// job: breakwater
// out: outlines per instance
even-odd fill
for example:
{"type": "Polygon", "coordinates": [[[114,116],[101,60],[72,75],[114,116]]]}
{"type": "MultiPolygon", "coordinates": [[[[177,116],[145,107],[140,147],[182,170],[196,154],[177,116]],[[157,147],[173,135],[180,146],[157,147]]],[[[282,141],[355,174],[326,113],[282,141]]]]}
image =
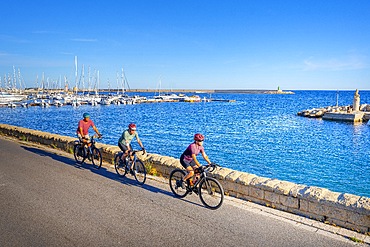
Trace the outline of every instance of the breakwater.
{"type": "MultiPolygon", "coordinates": [[[[211,175],[219,180],[224,188],[226,194],[235,197],[272,207],[284,211],[318,220],[330,224],[357,231],[363,233],[370,233],[370,198],[358,196],[351,194],[334,192],[324,188],[304,185],[259,176],[226,168],[219,168],[211,175]]],[[[37,143],[71,152],[76,138],[48,133],[4,124],[0,124],[0,134],[17,138],[24,141],[37,143]]],[[[145,156],[139,156],[142,160],[151,165],[158,175],[167,177],[174,168],[181,167],[179,160],[171,157],[155,154],[148,154],[145,156]]],[[[119,151],[118,147],[111,145],[97,143],[97,147],[101,149],[104,161],[111,167],[115,153],[119,151]]],[[[338,235],[342,229],[338,227],[338,235]]]]}
{"type": "Polygon", "coordinates": [[[296,115],[311,118],[320,118],[328,120],[332,120],[350,122],[359,122],[368,121],[370,118],[370,104],[364,104],[360,106],[359,111],[353,111],[351,105],[345,106],[330,106],[305,110],[298,112],[296,115]]]}

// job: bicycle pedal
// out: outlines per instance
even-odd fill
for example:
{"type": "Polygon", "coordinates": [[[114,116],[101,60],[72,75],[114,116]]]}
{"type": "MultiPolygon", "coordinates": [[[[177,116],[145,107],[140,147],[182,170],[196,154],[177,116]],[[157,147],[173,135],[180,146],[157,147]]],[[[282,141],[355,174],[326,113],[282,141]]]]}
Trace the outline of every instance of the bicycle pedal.
{"type": "Polygon", "coordinates": [[[176,189],[180,188],[185,189],[185,184],[184,186],[183,180],[176,180],[176,187],[175,185],[176,189]]]}
{"type": "Polygon", "coordinates": [[[189,186],[186,186],[186,189],[189,193],[190,195],[193,191],[193,187],[189,186]]]}

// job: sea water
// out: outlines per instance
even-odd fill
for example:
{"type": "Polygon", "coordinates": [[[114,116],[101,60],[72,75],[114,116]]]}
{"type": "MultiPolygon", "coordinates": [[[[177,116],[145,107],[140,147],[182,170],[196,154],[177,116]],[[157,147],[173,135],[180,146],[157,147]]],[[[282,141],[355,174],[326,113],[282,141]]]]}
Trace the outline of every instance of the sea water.
{"type": "MultiPolygon", "coordinates": [[[[204,94],[199,96],[235,100],[235,102],[169,103],[161,103],[126,105],[92,106],[85,105],[75,108],[68,106],[43,108],[39,107],[21,108],[0,108],[0,122],[13,125],[69,136],[75,136],[77,124],[84,112],[91,113],[91,118],[104,136],[100,142],[116,146],[121,134],[130,122],[137,123],[139,136],[148,152],[178,158],[191,142],[194,134],[199,132],[205,135],[204,147],[210,160],[225,167],[266,177],[289,181],[296,183],[327,188],[333,191],[350,193],[370,197],[370,127],[366,123],[358,124],[322,120],[297,116],[297,112],[307,109],[336,105],[338,96],[338,105],[352,105],[354,91],[296,91],[293,95],[267,94],[204,94]]],[[[370,91],[360,91],[361,103],[370,103],[370,91]]],[[[133,143],[135,148],[139,148],[137,144],[133,143]]],[[[144,96],[150,96],[150,94],[140,94],[144,96]]]]}

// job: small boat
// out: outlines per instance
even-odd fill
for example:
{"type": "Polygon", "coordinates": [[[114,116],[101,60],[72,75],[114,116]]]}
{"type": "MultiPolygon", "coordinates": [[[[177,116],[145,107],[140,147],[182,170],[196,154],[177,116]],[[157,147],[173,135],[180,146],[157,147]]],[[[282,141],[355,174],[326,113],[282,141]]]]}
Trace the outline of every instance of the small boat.
{"type": "Polygon", "coordinates": [[[0,104],[15,102],[24,100],[28,96],[18,94],[14,94],[6,92],[0,92],[0,104]]]}
{"type": "Polygon", "coordinates": [[[18,106],[14,103],[10,102],[9,104],[8,102],[8,107],[10,108],[14,108],[18,106]]]}
{"type": "Polygon", "coordinates": [[[53,105],[57,107],[63,106],[63,103],[59,100],[54,100],[53,105]]]}
{"type": "Polygon", "coordinates": [[[78,107],[82,104],[77,100],[72,100],[71,105],[74,107],[78,107]]]}
{"type": "Polygon", "coordinates": [[[51,106],[50,105],[47,101],[43,100],[41,100],[40,106],[44,108],[47,107],[51,106]]]}
{"type": "Polygon", "coordinates": [[[107,97],[103,98],[102,98],[100,102],[101,105],[110,105],[111,103],[111,99],[107,97]]]}
{"type": "Polygon", "coordinates": [[[201,102],[202,100],[198,95],[195,95],[187,97],[184,99],[184,102],[191,102],[189,103],[197,102],[201,102]]]}
{"type": "Polygon", "coordinates": [[[89,100],[89,104],[93,106],[97,106],[98,104],[99,103],[95,100],[93,99],[92,98],[90,102],[89,100]]]}

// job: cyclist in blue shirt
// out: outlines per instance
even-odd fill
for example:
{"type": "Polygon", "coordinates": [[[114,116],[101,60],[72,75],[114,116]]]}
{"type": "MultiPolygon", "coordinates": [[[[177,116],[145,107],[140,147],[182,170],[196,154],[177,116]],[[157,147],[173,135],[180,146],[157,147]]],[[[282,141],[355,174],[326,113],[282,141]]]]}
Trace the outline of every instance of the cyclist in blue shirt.
{"type": "Polygon", "coordinates": [[[123,154],[121,157],[121,158],[124,162],[127,156],[128,156],[129,152],[133,150],[132,146],[131,145],[131,141],[135,138],[142,149],[145,153],[145,149],[142,143],[136,130],[136,126],[133,122],[128,125],[128,129],[124,131],[119,139],[118,144],[119,148],[122,150],[123,154]]]}

